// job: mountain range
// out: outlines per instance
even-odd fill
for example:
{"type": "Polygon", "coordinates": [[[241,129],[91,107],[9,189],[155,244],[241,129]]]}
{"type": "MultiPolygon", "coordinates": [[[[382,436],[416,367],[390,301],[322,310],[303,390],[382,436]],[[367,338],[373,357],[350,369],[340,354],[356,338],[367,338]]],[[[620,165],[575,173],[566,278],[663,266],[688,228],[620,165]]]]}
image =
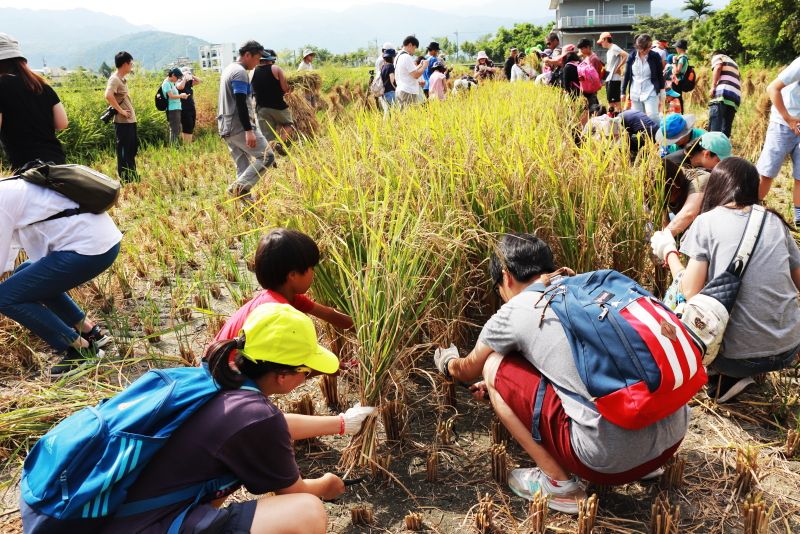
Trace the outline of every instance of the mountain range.
{"type": "MultiPolygon", "coordinates": [[[[309,44],[328,49],[336,53],[371,47],[387,41],[397,44],[408,34],[415,34],[422,43],[444,35],[453,40],[473,40],[496,31],[501,26],[510,27],[519,22],[545,24],[553,20],[554,13],[527,1],[521,4],[518,0],[495,0],[489,4],[451,13],[400,4],[382,3],[356,6],[337,11],[317,9],[269,10],[259,5],[247,18],[222,9],[212,17],[194,10],[194,17],[158,26],[132,24],[122,17],[81,9],[59,10],[40,10],[13,8],[0,8],[1,29],[19,39],[24,53],[33,68],[44,66],[74,68],[80,66],[96,70],[103,61],[112,66],[114,53],[126,49],[148,69],[160,68],[183,55],[197,61],[198,47],[209,42],[241,42],[248,39],[256,39],[269,48],[278,50],[299,48],[309,44]]],[[[652,6],[653,14],[665,12],[680,16],[680,0],[663,0],[652,6]]]]}

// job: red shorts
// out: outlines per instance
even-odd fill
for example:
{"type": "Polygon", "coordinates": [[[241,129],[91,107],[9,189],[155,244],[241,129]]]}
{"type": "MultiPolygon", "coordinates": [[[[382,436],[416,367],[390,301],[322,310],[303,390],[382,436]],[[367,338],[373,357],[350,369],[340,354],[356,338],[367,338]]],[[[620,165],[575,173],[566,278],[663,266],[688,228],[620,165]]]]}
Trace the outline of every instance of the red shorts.
{"type": "MultiPolygon", "coordinates": [[[[584,465],[573,450],[570,435],[571,420],[564,411],[562,404],[552,385],[548,383],[546,389],[542,407],[539,428],[542,440],[540,444],[546,449],[565,470],[593,483],[607,485],[618,485],[636,481],[660,467],[673,456],[680,444],[680,441],[668,449],[658,457],[630,470],[620,473],[599,473],[584,465]]],[[[541,379],[541,374],[529,361],[518,355],[511,355],[503,358],[495,378],[495,389],[520,420],[527,428],[531,428],[536,392],[541,379]]]]}

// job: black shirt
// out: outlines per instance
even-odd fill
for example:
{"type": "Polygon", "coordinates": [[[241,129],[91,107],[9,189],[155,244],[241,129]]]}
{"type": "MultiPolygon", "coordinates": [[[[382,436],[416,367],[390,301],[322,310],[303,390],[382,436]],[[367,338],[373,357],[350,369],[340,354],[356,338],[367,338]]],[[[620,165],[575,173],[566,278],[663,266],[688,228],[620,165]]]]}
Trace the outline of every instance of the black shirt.
{"type": "Polygon", "coordinates": [[[505,62],[504,67],[504,73],[507,80],[511,80],[511,73],[513,66],[516,62],[516,60],[512,57],[508,57],[505,62]]]}
{"type": "Polygon", "coordinates": [[[273,65],[264,65],[256,68],[251,81],[251,85],[254,93],[257,106],[279,110],[285,110],[289,106],[285,103],[284,96],[284,92],[281,87],[280,82],[273,73],[272,69],[273,65]]]}
{"type": "Polygon", "coordinates": [[[182,110],[188,107],[194,108],[193,89],[193,79],[185,82],[183,89],[179,91],[179,94],[185,94],[189,95],[186,99],[182,101],[182,110]]]}
{"type": "Polygon", "coordinates": [[[388,93],[396,91],[396,87],[391,81],[390,75],[395,72],[395,67],[392,63],[387,63],[382,66],[380,74],[384,87],[384,93],[388,93]]]}
{"type": "Polygon", "coordinates": [[[565,92],[570,95],[576,97],[581,94],[579,76],[577,66],[573,61],[563,66],[562,75],[563,79],[562,86],[565,92]]]}
{"type": "Polygon", "coordinates": [[[44,84],[42,94],[36,94],[28,90],[19,76],[13,75],[0,75],[0,114],[2,114],[2,124],[0,128],[0,141],[7,155],[6,165],[10,162],[12,168],[17,169],[30,161],[37,159],[63,165],[66,161],[63,149],[55,134],[53,111],[53,106],[61,102],[50,85],[44,84]]]}

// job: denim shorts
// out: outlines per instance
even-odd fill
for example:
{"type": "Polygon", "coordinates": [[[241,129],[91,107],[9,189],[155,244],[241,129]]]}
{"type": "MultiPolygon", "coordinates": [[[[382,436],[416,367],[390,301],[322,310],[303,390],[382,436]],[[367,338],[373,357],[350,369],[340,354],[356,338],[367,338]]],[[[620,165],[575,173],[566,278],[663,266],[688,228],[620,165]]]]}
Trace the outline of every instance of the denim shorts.
{"type": "Polygon", "coordinates": [[[210,505],[202,505],[192,511],[191,517],[193,526],[189,528],[181,528],[181,534],[249,534],[255,514],[257,503],[256,499],[244,502],[235,502],[223,508],[216,508],[210,505]]]}
{"type": "Polygon", "coordinates": [[[777,177],[787,156],[791,156],[793,164],[793,176],[794,180],[800,180],[800,135],[794,133],[784,124],[770,122],[762,151],[756,166],[760,175],[769,178],[777,177]]]}

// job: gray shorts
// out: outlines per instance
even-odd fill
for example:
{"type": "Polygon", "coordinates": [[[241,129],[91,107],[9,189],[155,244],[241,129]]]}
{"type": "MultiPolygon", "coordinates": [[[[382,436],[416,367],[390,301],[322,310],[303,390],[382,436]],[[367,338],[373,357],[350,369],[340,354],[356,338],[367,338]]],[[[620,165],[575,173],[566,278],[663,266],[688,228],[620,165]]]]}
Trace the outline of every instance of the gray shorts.
{"type": "Polygon", "coordinates": [[[784,369],[792,365],[800,352],[800,345],[784,353],[771,356],[749,359],[730,359],[726,358],[722,355],[718,356],[712,363],[710,367],[727,376],[738,378],[742,378],[779,370],[784,369]]]}
{"type": "Polygon", "coordinates": [[[410,105],[415,105],[421,103],[420,96],[419,94],[408,93],[400,91],[396,91],[395,101],[401,108],[406,107],[410,105]]]}
{"type": "Polygon", "coordinates": [[[792,175],[795,180],[800,180],[800,135],[793,132],[784,124],[770,122],[761,154],[756,165],[760,175],[769,178],[777,177],[784,162],[789,155],[794,165],[792,175]]]}
{"type": "Polygon", "coordinates": [[[252,500],[247,502],[233,503],[223,508],[216,508],[210,505],[202,505],[191,512],[193,527],[180,529],[181,534],[249,534],[256,510],[257,500],[252,500]]]}
{"type": "Polygon", "coordinates": [[[264,107],[260,107],[257,111],[259,126],[265,138],[269,141],[273,141],[277,139],[275,132],[281,127],[294,126],[294,122],[292,114],[289,108],[282,110],[264,107]]]}

